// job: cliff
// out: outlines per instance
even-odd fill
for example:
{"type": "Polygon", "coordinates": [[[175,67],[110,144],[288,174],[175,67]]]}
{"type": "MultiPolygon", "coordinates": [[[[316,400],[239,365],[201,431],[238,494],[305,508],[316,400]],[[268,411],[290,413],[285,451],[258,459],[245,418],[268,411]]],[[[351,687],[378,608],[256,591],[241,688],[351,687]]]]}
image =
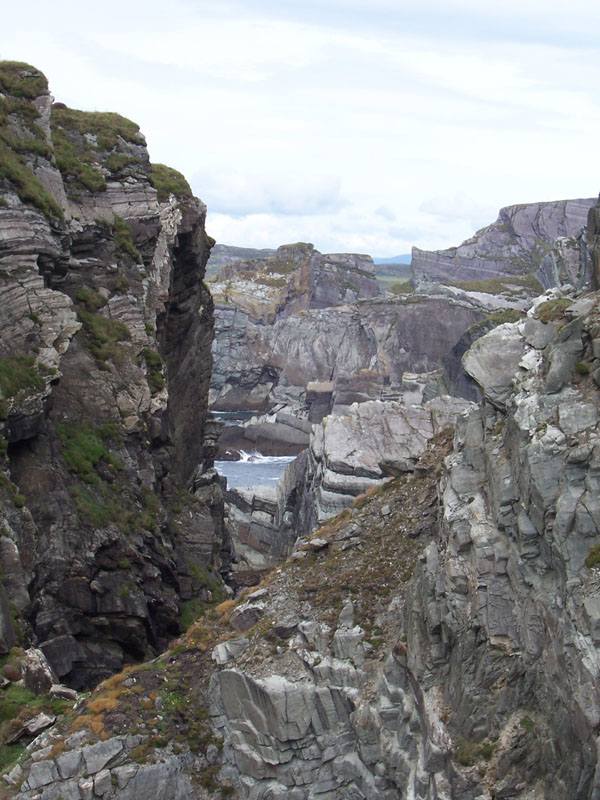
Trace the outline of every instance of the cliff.
{"type": "Polygon", "coordinates": [[[212,298],[202,279],[211,244],[204,230],[205,206],[193,196],[181,174],[151,162],[138,126],[116,114],[53,108],[45,77],[32,66],[11,62],[0,62],[0,366],[2,453],[0,457],[2,653],[16,643],[41,646],[59,679],[77,688],[89,687],[124,665],[159,652],[179,629],[180,602],[208,596],[212,572],[229,568],[220,491],[210,471],[216,434],[206,422],[213,328],[212,298]]]}
{"type": "Polygon", "coordinates": [[[590,800],[600,793],[597,741],[600,700],[598,692],[600,484],[599,468],[600,294],[571,299],[555,291],[537,301],[524,319],[497,326],[464,354],[465,369],[479,385],[483,401],[459,419],[456,430],[435,434],[407,473],[356,498],[354,504],[297,545],[296,552],[255,591],[214,609],[147,670],[128,669],[99,688],[88,703],[40,738],[8,778],[12,798],[49,800],[86,793],[137,800],[152,786],[169,797],[312,798],[385,798],[404,796],[425,800],[516,798],[523,800],[590,800]]]}
{"type": "Polygon", "coordinates": [[[445,282],[449,281],[470,282],[496,278],[505,275],[535,275],[545,288],[569,282],[582,287],[589,281],[589,263],[582,237],[582,231],[586,225],[588,212],[596,201],[592,199],[576,199],[562,201],[516,205],[501,209],[496,222],[482,229],[459,246],[439,251],[425,251],[413,247],[411,267],[414,281],[445,282]]]}

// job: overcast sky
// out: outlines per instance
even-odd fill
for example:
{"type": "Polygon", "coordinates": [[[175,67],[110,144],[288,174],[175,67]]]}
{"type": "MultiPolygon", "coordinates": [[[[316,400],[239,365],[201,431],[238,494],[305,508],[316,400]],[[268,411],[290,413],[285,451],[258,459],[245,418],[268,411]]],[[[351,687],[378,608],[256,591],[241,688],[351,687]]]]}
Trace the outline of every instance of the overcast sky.
{"type": "Polygon", "coordinates": [[[208,207],[208,232],[222,243],[266,248],[297,240],[311,241],[323,252],[354,251],[386,256],[409,252],[412,244],[429,249],[455,245],[495,219],[500,206],[532,201],[595,196],[600,188],[600,4],[595,0],[312,0],[105,0],[100,4],[66,0],[31,0],[3,8],[0,58],[27,61],[45,72],[55,98],[81,110],[114,110],[138,122],[147,139],[151,159],[180,169],[208,207]]]}

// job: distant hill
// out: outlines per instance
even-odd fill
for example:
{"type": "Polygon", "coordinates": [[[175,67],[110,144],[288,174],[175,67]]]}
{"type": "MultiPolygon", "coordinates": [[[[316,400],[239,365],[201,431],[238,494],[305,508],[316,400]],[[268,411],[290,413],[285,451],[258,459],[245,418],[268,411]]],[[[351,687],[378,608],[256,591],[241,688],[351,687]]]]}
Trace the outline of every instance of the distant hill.
{"type": "Polygon", "coordinates": [[[373,257],[374,265],[395,264],[411,264],[411,254],[409,253],[386,258],[377,257],[373,257]]]}
{"type": "Polygon", "coordinates": [[[409,262],[401,262],[393,261],[390,263],[382,259],[377,260],[379,261],[375,261],[375,274],[380,287],[384,290],[389,289],[395,284],[402,283],[410,279],[411,275],[411,268],[409,262]]]}

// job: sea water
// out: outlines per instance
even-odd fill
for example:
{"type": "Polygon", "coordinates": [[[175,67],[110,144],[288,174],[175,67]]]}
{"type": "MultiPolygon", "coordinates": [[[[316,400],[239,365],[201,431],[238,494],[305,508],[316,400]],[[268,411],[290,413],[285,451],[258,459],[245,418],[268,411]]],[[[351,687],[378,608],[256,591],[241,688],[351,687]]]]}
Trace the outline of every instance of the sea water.
{"type": "Polygon", "coordinates": [[[286,466],[293,460],[296,456],[267,456],[256,453],[247,453],[242,450],[240,461],[215,461],[215,467],[219,474],[226,477],[228,488],[243,488],[257,486],[275,486],[286,466]]]}

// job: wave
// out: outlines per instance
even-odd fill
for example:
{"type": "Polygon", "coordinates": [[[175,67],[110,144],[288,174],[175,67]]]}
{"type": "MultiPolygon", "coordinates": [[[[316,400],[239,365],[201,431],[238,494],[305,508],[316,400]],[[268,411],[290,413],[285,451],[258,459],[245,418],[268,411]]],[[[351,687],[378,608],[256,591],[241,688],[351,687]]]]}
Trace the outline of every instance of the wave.
{"type": "Polygon", "coordinates": [[[254,452],[249,453],[242,450],[240,454],[239,462],[250,463],[261,463],[266,464],[270,463],[275,464],[284,464],[294,460],[295,456],[269,456],[254,452]]]}
{"type": "Polygon", "coordinates": [[[227,478],[228,488],[250,488],[254,486],[272,486],[276,484],[288,463],[294,460],[295,456],[267,456],[257,453],[242,452],[240,460],[234,461],[215,461],[215,467],[219,474],[227,478]]]}

